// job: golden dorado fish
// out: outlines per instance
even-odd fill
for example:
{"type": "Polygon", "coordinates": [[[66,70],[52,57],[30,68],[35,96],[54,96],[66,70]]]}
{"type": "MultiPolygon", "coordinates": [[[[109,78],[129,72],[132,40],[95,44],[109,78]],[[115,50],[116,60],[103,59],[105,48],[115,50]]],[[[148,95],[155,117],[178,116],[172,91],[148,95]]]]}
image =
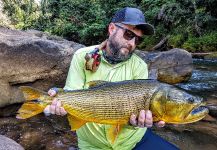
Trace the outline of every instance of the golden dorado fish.
{"type": "MultiPolygon", "coordinates": [[[[67,92],[59,92],[56,98],[61,101],[62,105],[67,112],[69,122],[72,130],[75,130],[79,128],[87,122],[94,122],[103,124],[120,125],[128,124],[131,113],[139,114],[140,110],[151,110],[153,114],[153,121],[159,121],[161,120],[167,123],[179,124],[183,124],[195,122],[203,118],[208,113],[208,109],[206,108],[202,98],[190,94],[185,91],[170,85],[153,80],[127,80],[129,81],[113,82],[91,82],[91,85],[89,89],[81,90],[75,90],[67,92]]],[[[52,102],[53,97],[49,96],[45,93],[30,87],[23,86],[19,88],[23,91],[26,101],[18,111],[17,118],[24,119],[31,117],[42,112],[46,106],[52,102]]]]}

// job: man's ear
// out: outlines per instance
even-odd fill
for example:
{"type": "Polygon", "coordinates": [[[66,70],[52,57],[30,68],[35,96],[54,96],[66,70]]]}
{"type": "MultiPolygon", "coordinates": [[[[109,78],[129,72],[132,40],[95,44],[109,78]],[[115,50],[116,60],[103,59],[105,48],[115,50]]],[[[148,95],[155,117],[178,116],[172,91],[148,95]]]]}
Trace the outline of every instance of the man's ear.
{"type": "Polygon", "coordinates": [[[108,29],[108,34],[111,35],[114,31],[115,33],[116,27],[114,23],[110,23],[108,29]]]}

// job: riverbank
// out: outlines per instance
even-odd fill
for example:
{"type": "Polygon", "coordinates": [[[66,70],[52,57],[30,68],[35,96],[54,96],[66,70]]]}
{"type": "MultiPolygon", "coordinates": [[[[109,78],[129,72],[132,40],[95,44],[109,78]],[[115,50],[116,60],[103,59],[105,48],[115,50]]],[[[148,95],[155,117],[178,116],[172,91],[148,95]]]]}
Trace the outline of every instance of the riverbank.
{"type": "Polygon", "coordinates": [[[207,59],[217,59],[217,52],[207,52],[203,53],[191,53],[193,58],[207,59]]]}

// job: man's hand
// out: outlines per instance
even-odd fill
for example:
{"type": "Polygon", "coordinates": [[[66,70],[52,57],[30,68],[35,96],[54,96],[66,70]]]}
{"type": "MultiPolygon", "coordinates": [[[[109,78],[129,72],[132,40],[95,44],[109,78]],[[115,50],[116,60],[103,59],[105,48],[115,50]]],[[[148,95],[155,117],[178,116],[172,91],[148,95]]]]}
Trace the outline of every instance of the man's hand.
{"type": "Polygon", "coordinates": [[[57,91],[52,88],[48,91],[48,95],[52,97],[56,96],[57,95],[57,91]]]}
{"type": "MultiPolygon", "coordinates": [[[[53,100],[51,105],[46,106],[46,108],[44,110],[45,115],[49,116],[50,114],[54,114],[63,116],[67,114],[67,113],[63,107],[61,107],[61,101],[57,101],[59,100],[57,98],[53,98],[55,99],[53,100]]],[[[49,95],[53,97],[56,96],[57,93],[58,92],[52,89],[51,88],[48,92],[49,95]]]]}
{"type": "MultiPolygon", "coordinates": [[[[145,127],[149,127],[149,128],[153,126],[153,121],[152,112],[149,110],[141,110],[138,116],[138,119],[135,114],[132,114],[130,118],[130,123],[131,125],[141,127],[141,128],[145,127]]],[[[164,127],[165,123],[164,121],[160,121],[154,124],[158,127],[164,127]]]]}

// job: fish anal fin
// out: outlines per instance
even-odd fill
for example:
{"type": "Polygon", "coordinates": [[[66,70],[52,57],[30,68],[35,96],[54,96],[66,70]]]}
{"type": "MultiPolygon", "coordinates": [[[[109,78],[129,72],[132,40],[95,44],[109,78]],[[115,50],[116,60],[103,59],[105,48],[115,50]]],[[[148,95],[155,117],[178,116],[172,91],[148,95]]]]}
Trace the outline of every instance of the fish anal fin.
{"type": "Polygon", "coordinates": [[[94,80],[96,81],[91,81],[87,82],[88,87],[90,88],[94,88],[102,85],[106,83],[108,83],[108,81],[98,80],[94,80]]]}
{"type": "Polygon", "coordinates": [[[108,132],[108,137],[112,144],[114,143],[122,128],[122,126],[118,124],[117,125],[113,125],[109,128],[107,132],[108,132]]]}
{"type": "Polygon", "coordinates": [[[73,115],[68,114],[68,117],[67,115],[69,123],[71,127],[71,130],[75,131],[76,130],[80,128],[82,126],[88,122],[86,121],[85,121],[76,117],[72,116],[73,115]]]}
{"type": "Polygon", "coordinates": [[[46,106],[32,102],[26,102],[28,103],[24,103],[18,111],[18,114],[16,116],[17,119],[26,119],[36,115],[42,112],[43,112],[43,111],[46,106]]]}

